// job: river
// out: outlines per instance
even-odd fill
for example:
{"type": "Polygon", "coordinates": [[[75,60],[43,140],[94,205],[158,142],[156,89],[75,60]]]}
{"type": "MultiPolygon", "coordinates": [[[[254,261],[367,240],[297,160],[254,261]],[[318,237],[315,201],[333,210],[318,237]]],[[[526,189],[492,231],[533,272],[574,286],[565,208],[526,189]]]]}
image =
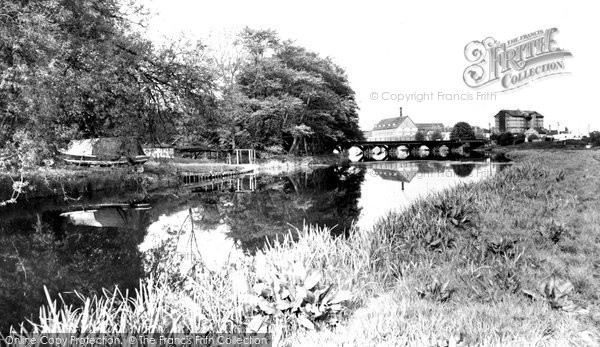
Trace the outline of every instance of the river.
{"type": "MultiPolygon", "coordinates": [[[[153,267],[160,266],[160,252],[166,247],[174,247],[178,253],[197,253],[207,267],[216,269],[233,257],[253,252],[264,246],[266,238],[272,241],[304,225],[328,226],[335,235],[347,234],[353,225],[368,229],[381,217],[393,210],[400,210],[420,197],[462,183],[477,181],[493,175],[507,165],[488,161],[459,162],[451,161],[379,162],[305,170],[292,173],[247,175],[220,181],[200,183],[188,178],[180,188],[146,196],[139,192],[102,192],[77,201],[54,199],[27,201],[0,209],[0,332],[6,332],[9,326],[35,317],[41,305],[45,303],[44,285],[54,298],[60,292],[67,303],[78,303],[73,290],[86,295],[101,294],[104,287],[110,291],[115,287],[132,290],[153,267]]],[[[180,266],[192,266],[191,262],[180,266]]]]}

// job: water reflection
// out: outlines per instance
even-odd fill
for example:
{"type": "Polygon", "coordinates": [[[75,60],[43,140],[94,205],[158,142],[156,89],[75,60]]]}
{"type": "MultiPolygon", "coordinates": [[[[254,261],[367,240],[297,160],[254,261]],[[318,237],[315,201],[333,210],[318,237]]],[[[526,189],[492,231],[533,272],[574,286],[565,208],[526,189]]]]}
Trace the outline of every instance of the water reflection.
{"type": "Polygon", "coordinates": [[[472,162],[468,163],[431,161],[367,163],[360,166],[368,172],[361,187],[362,194],[358,206],[362,210],[357,222],[358,227],[369,228],[380,218],[391,211],[396,211],[400,210],[417,199],[431,193],[440,191],[458,184],[477,181],[491,176],[507,167],[507,164],[495,163],[488,160],[484,162],[472,162]]]}
{"type": "MultiPolygon", "coordinates": [[[[331,227],[335,235],[346,234],[354,222],[366,228],[390,210],[401,208],[421,196],[459,183],[477,180],[495,173],[503,167],[492,163],[420,162],[376,162],[355,166],[333,167],[289,174],[269,175],[251,175],[221,180],[186,179],[179,190],[162,192],[144,198],[144,204],[135,204],[141,197],[104,197],[98,201],[83,201],[74,206],[51,200],[22,205],[0,210],[0,331],[15,323],[34,316],[45,301],[43,286],[47,286],[52,295],[76,290],[86,295],[102,292],[102,288],[112,289],[116,285],[123,289],[133,289],[153,266],[160,266],[160,257],[152,257],[168,244],[177,252],[185,256],[181,265],[184,270],[199,259],[213,270],[244,253],[252,253],[263,246],[266,240],[273,242],[296,227],[301,228],[305,223],[331,227]],[[159,260],[149,264],[148,259],[159,260]]],[[[63,295],[68,303],[75,302],[72,295],[63,295]]]]}
{"type": "Polygon", "coordinates": [[[135,212],[133,218],[126,217],[131,224],[124,228],[119,214],[108,209],[108,213],[101,212],[92,220],[93,214],[75,214],[61,217],[62,211],[51,210],[39,211],[32,216],[25,213],[21,218],[17,215],[0,216],[0,331],[6,331],[11,324],[34,318],[41,305],[46,303],[44,292],[44,285],[55,298],[57,293],[62,293],[66,304],[80,304],[72,293],[76,291],[85,294],[102,294],[102,288],[112,289],[114,285],[124,288],[136,288],[139,279],[145,275],[142,260],[142,256],[137,247],[144,239],[145,229],[149,224],[148,216],[142,211],[135,212]]]}

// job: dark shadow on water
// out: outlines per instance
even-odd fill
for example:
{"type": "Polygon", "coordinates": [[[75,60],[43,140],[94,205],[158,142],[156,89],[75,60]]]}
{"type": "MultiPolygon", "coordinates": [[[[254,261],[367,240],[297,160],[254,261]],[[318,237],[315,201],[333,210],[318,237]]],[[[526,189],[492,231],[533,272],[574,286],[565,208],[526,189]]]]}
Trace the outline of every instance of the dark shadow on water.
{"type": "Polygon", "coordinates": [[[144,227],[148,221],[138,220],[137,228],[122,228],[110,226],[101,228],[84,225],[74,225],[61,216],[61,211],[46,211],[33,218],[3,220],[0,224],[0,311],[2,315],[0,322],[0,331],[7,331],[9,325],[24,321],[26,318],[35,321],[40,306],[46,303],[44,292],[44,285],[54,299],[61,292],[66,303],[79,305],[79,301],[71,292],[76,291],[85,295],[100,294],[103,287],[111,291],[116,285],[123,289],[137,288],[138,280],[144,275],[141,255],[136,247],[145,237],[144,227]]]}

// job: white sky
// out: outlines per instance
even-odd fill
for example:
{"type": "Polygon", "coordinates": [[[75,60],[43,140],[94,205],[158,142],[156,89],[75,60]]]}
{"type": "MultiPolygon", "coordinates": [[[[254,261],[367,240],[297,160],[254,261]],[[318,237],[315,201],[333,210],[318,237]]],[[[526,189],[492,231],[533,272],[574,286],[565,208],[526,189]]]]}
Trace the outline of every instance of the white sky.
{"type": "Polygon", "coordinates": [[[419,1],[366,1],[362,2],[313,0],[291,2],[254,0],[247,1],[149,0],[145,5],[155,14],[149,25],[149,33],[153,39],[177,36],[182,33],[191,38],[203,38],[211,33],[240,29],[245,26],[276,30],[282,39],[293,39],[298,44],[323,56],[329,56],[346,71],[358,102],[361,128],[368,131],[378,119],[397,116],[399,107],[416,122],[441,122],[450,126],[460,120],[486,127],[500,109],[536,110],[545,116],[545,127],[567,126],[573,130],[600,129],[597,104],[598,94],[600,46],[597,42],[597,21],[600,17],[600,7],[593,1],[419,1]],[[438,99],[438,93],[472,93],[475,97],[477,92],[463,83],[463,71],[469,64],[463,55],[466,43],[491,36],[501,42],[532,32],[552,27],[560,29],[555,38],[557,46],[571,52],[574,56],[565,60],[566,69],[570,74],[546,78],[514,91],[499,94],[493,101],[446,101],[438,99]],[[435,93],[433,100],[420,102],[380,100],[383,92],[392,93],[435,93]],[[379,93],[379,100],[370,100],[373,92],[379,93]]]}

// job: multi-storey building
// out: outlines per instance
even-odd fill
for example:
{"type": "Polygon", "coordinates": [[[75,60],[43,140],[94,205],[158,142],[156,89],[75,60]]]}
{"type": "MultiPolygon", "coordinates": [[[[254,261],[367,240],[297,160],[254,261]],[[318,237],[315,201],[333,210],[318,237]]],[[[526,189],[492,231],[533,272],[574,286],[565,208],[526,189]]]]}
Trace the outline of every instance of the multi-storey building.
{"type": "Polygon", "coordinates": [[[518,133],[525,133],[529,128],[538,129],[543,128],[543,120],[544,116],[535,111],[507,110],[502,110],[497,114],[495,116],[495,127],[500,134],[505,132],[518,133]]]}

